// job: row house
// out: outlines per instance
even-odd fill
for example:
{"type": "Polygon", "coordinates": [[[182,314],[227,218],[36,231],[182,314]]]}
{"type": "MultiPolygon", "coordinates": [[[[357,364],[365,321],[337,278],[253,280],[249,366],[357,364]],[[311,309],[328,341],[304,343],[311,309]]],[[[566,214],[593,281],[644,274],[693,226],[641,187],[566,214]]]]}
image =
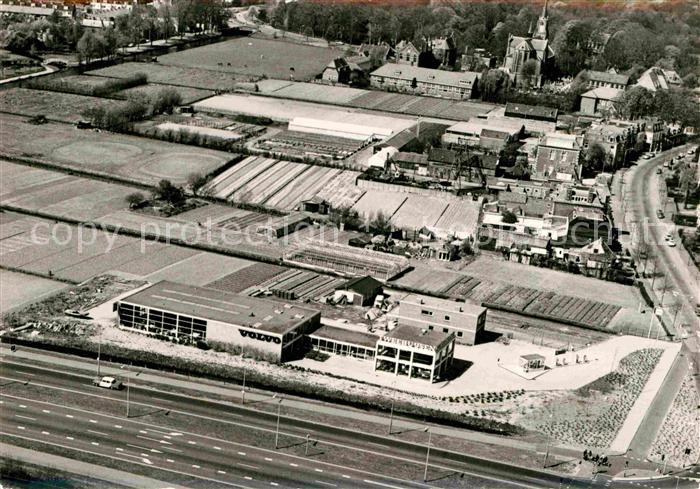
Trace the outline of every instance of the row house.
{"type": "Polygon", "coordinates": [[[629,75],[617,73],[615,70],[603,71],[585,70],[579,75],[586,79],[588,87],[592,89],[599,88],[610,88],[624,90],[630,85],[630,79],[629,75]]]}

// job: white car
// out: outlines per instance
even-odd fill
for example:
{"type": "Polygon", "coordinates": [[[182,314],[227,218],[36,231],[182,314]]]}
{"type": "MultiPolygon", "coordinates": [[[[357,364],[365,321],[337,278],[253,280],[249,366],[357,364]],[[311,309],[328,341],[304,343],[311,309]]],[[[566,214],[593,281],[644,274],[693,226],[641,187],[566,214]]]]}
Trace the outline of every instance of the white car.
{"type": "Polygon", "coordinates": [[[676,244],[675,240],[671,239],[667,239],[666,242],[666,244],[670,247],[675,247],[676,245],[676,244]]]}
{"type": "Polygon", "coordinates": [[[121,390],[123,387],[123,383],[114,377],[108,376],[103,376],[105,377],[97,378],[93,379],[93,385],[103,388],[115,390],[121,390]]]}

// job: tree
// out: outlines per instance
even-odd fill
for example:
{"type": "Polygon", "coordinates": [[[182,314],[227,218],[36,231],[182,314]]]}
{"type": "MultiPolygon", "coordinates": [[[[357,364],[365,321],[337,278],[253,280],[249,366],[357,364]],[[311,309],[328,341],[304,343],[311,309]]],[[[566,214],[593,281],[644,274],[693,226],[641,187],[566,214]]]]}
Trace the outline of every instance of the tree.
{"type": "Polygon", "coordinates": [[[139,192],[128,194],[125,199],[130,208],[136,208],[140,206],[145,202],[146,202],[146,198],[143,194],[139,192]]]}
{"type": "Polygon", "coordinates": [[[188,175],[187,181],[188,185],[192,191],[192,193],[196,196],[201,188],[206,184],[207,180],[205,176],[200,173],[192,173],[188,175]]]}
{"type": "Polygon", "coordinates": [[[373,219],[369,220],[367,227],[369,232],[374,235],[386,235],[390,234],[393,228],[389,217],[385,215],[382,211],[378,211],[373,219]]]}
{"type": "Polygon", "coordinates": [[[526,86],[530,86],[536,83],[536,78],[538,74],[538,61],[534,59],[530,59],[523,64],[520,74],[526,86]]]}
{"type": "Polygon", "coordinates": [[[652,114],[654,111],[654,97],[645,87],[635,86],[623,92],[613,103],[617,113],[624,117],[632,120],[642,118],[652,114]]]}
{"type": "Polygon", "coordinates": [[[180,187],[174,185],[168,180],[164,179],[159,181],[158,185],[153,192],[156,199],[164,201],[176,207],[182,206],[186,199],[183,189],[180,187]]]}
{"type": "Polygon", "coordinates": [[[502,211],[501,215],[501,219],[503,223],[508,224],[514,224],[518,222],[518,218],[516,214],[513,212],[507,209],[506,209],[502,211]]]}
{"type": "Polygon", "coordinates": [[[350,207],[343,206],[341,207],[333,207],[329,213],[329,221],[338,228],[342,227],[346,229],[358,229],[362,226],[362,221],[359,216],[358,212],[350,207]]]}
{"type": "Polygon", "coordinates": [[[602,145],[596,142],[594,142],[588,146],[585,153],[584,160],[586,172],[589,174],[600,171],[604,171],[608,159],[608,155],[602,145]]]}
{"type": "Polygon", "coordinates": [[[180,105],[181,101],[181,95],[179,91],[172,87],[167,87],[159,90],[150,100],[152,114],[172,113],[174,108],[180,105]]]}
{"type": "Polygon", "coordinates": [[[505,101],[507,92],[510,82],[507,74],[501,70],[494,69],[492,70],[486,70],[482,75],[480,83],[480,91],[482,100],[484,101],[500,103],[505,101]]]}

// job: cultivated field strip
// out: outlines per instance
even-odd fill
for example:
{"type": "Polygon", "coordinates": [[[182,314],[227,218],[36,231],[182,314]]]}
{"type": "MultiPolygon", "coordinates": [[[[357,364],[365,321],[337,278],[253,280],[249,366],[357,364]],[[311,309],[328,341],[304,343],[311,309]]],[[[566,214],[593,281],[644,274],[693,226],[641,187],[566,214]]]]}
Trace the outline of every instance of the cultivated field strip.
{"type": "Polygon", "coordinates": [[[288,210],[293,210],[300,202],[310,199],[316,195],[326,184],[331,179],[340,174],[342,170],[319,167],[315,167],[296,179],[282,191],[278,193],[272,198],[268,200],[267,204],[273,207],[288,210]]]}
{"type": "Polygon", "coordinates": [[[251,201],[252,203],[266,204],[269,199],[276,193],[281,191],[297,177],[303,178],[304,175],[312,166],[301,164],[293,163],[285,173],[270,184],[263,188],[259,191],[255,191],[255,195],[251,201]]]}

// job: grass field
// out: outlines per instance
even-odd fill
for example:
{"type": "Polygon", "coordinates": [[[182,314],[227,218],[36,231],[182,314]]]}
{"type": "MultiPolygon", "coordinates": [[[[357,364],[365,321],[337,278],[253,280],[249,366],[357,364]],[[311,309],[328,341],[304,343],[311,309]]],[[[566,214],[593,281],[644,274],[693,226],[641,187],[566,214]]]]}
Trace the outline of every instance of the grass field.
{"type": "Polygon", "coordinates": [[[212,90],[230,90],[235,88],[238,83],[250,81],[253,77],[244,75],[235,75],[231,73],[209,70],[202,68],[166,65],[158,63],[127,62],[89,72],[89,75],[93,75],[120,78],[126,78],[138,73],[146,73],[149,83],[170,84],[180,86],[212,90]]]}
{"type": "Polygon", "coordinates": [[[11,154],[41,158],[70,167],[140,180],[145,182],[154,183],[165,178],[177,184],[183,184],[190,173],[197,172],[207,174],[235,157],[231,154],[223,152],[129,136],[89,130],[80,130],[66,124],[52,123],[34,126],[26,123],[24,118],[6,115],[1,115],[0,137],[4,151],[11,154]]]}
{"type": "Polygon", "coordinates": [[[326,65],[336,57],[343,55],[342,51],[338,49],[321,48],[282,41],[250,38],[246,37],[234,39],[169,54],[159,57],[159,64],[172,65],[181,67],[201,69],[230,73],[260,76],[264,75],[270,78],[289,79],[291,75],[296,80],[309,80],[321,73],[326,65]]]}
{"type": "Polygon", "coordinates": [[[35,276],[3,270],[0,274],[0,289],[2,292],[0,295],[0,314],[4,314],[11,309],[25,305],[30,302],[40,300],[69,286],[64,283],[35,276]]]}
{"type": "Polygon", "coordinates": [[[0,101],[0,111],[18,113],[29,116],[41,115],[61,121],[74,122],[84,118],[81,114],[87,108],[102,106],[107,107],[120,105],[125,103],[121,101],[57,92],[19,88],[12,88],[4,91],[0,101]]]}

